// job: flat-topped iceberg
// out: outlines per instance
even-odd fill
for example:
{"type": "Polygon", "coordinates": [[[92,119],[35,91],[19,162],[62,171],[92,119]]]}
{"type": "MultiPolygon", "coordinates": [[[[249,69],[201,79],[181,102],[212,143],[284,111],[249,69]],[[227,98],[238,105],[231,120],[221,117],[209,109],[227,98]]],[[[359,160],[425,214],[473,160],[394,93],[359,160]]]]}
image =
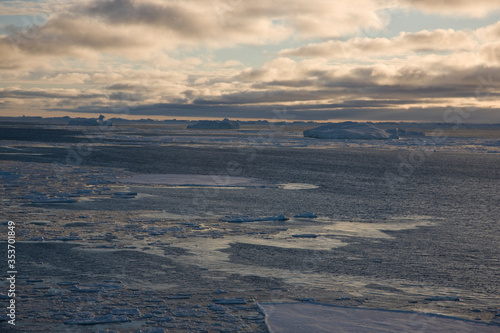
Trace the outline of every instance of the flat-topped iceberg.
{"type": "Polygon", "coordinates": [[[383,130],[374,126],[374,125],[366,123],[350,122],[342,122],[340,123],[334,123],[321,126],[303,132],[304,137],[309,137],[321,139],[390,139],[390,134],[383,130]]]}

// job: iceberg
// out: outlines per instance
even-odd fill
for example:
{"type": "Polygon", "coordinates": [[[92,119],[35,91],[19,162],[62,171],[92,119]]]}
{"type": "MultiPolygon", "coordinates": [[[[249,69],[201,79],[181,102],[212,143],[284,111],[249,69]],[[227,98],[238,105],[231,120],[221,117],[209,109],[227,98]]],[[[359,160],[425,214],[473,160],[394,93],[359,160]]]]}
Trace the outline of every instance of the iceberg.
{"type": "Polygon", "coordinates": [[[239,129],[240,127],[238,122],[236,121],[232,121],[226,118],[224,120],[220,121],[199,121],[198,123],[190,125],[187,126],[188,129],[239,129]]]}
{"type": "Polygon", "coordinates": [[[321,126],[303,132],[304,137],[308,137],[322,139],[388,139],[391,137],[389,133],[368,123],[348,122],[343,122],[339,123],[334,123],[321,126]]]}
{"type": "Polygon", "coordinates": [[[101,115],[96,119],[79,118],[71,119],[69,120],[68,125],[73,126],[112,126],[112,122],[105,120],[105,116],[101,115]]]}

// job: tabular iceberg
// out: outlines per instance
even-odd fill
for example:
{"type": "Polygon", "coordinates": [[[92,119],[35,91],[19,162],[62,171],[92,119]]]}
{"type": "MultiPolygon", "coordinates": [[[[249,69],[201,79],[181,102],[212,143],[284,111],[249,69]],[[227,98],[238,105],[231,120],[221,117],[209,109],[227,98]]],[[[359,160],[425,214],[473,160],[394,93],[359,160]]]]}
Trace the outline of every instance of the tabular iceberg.
{"type": "Polygon", "coordinates": [[[367,123],[347,122],[343,122],[341,123],[336,123],[324,125],[316,128],[304,131],[304,137],[309,137],[321,139],[390,139],[390,134],[383,130],[367,123]]]}

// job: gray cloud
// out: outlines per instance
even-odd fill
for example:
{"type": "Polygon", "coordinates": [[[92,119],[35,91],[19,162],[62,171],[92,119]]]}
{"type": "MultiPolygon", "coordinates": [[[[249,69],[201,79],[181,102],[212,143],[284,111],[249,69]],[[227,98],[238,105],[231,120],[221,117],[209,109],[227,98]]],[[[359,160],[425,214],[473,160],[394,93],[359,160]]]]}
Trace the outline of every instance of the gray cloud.
{"type": "Polygon", "coordinates": [[[140,101],[144,100],[144,96],[140,94],[135,93],[119,92],[114,92],[109,95],[109,99],[111,100],[130,101],[137,102],[135,101],[140,101]]]}
{"type": "MultiPolygon", "coordinates": [[[[130,0],[95,0],[61,7],[60,12],[50,14],[46,23],[33,25],[26,31],[14,31],[7,36],[0,37],[0,47],[4,52],[28,57],[47,55],[59,58],[69,56],[89,57],[88,52],[113,52],[124,57],[148,57],[153,50],[173,49],[181,45],[196,46],[224,47],[245,44],[263,44],[281,41],[293,35],[312,37],[326,37],[339,36],[354,32],[369,19],[381,25],[374,13],[381,7],[374,1],[360,0],[365,6],[357,8],[347,5],[349,0],[339,0],[338,6],[332,6],[321,0],[297,0],[292,3],[284,0],[278,0],[271,3],[263,0],[231,2],[195,0],[178,1],[130,0]],[[9,44],[13,46],[14,50],[6,48],[9,44]]],[[[27,63],[18,61],[12,68],[18,68],[27,63]]],[[[3,69],[10,68],[4,64],[3,69]]]]}
{"type": "Polygon", "coordinates": [[[134,84],[121,83],[118,83],[105,87],[105,89],[110,90],[133,90],[140,89],[141,87],[141,86],[134,84]]]}
{"type": "Polygon", "coordinates": [[[106,97],[103,94],[87,93],[60,91],[61,92],[55,91],[45,90],[39,89],[33,90],[11,89],[0,89],[0,98],[37,98],[60,99],[92,99],[106,97]]]}
{"type": "MultiPolygon", "coordinates": [[[[306,118],[305,112],[312,112],[311,117],[343,116],[348,114],[369,116],[399,113],[405,118],[407,109],[418,115],[430,114],[445,105],[462,104],[486,107],[493,104],[500,92],[494,82],[486,83],[490,101],[475,99],[476,92],[481,82],[500,77],[500,23],[474,30],[439,30],[402,33],[392,38],[345,38],[367,25],[383,28],[386,23],[377,13],[387,5],[385,1],[359,0],[354,7],[352,0],[339,0],[334,3],[325,0],[265,1],[186,0],[181,1],[138,0],[94,0],[74,3],[47,17],[47,22],[24,31],[12,30],[8,36],[0,36],[0,73],[3,82],[12,82],[12,88],[0,89],[1,107],[21,105],[25,108],[37,108],[103,112],[118,104],[139,114],[196,115],[200,116],[267,115],[274,106],[284,106],[306,118]],[[217,48],[254,44],[277,44],[288,39],[301,47],[268,55],[270,60],[258,68],[244,68],[242,62],[220,60],[212,51],[217,48]],[[39,82],[39,89],[32,89],[33,82],[39,82]],[[45,87],[64,87],[72,89],[50,89],[45,87]],[[288,58],[293,56],[305,58],[300,60],[288,58]],[[304,45],[307,40],[317,44],[304,45]]],[[[429,12],[447,14],[452,2],[457,8],[455,12],[465,12],[473,6],[469,1],[423,1],[401,0],[403,4],[429,12]]],[[[492,9],[497,2],[478,0],[470,15],[480,15],[485,8],[492,9]]]]}
{"type": "Polygon", "coordinates": [[[29,30],[21,32],[17,32],[5,37],[0,37],[0,47],[11,52],[20,52],[23,56],[36,55],[49,55],[61,57],[61,56],[76,55],[82,50],[105,51],[144,46],[144,43],[137,39],[129,39],[126,35],[116,33],[93,24],[90,20],[85,20],[79,17],[75,14],[65,14],[50,20],[44,25],[40,27],[33,27],[29,30]]]}
{"type": "Polygon", "coordinates": [[[151,25],[174,31],[184,37],[202,37],[212,34],[209,20],[204,16],[192,9],[188,8],[180,2],[164,3],[165,4],[132,1],[130,0],[100,0],[81,7],[80,12],[89,16],[94,16],[102,18],[109,23],[129,26],[130,25],[151,25]]]}
{"type": "Polygon", "coordinates": [[[472,32],[468,31],[456,31],[451,29],[447,30],[438,29],[433,31],[422,31],[414,33],[407,33],[403,32],[398,36],[391,39],[383,38],[356,38],[345,41],[332,40],[322,43],[306,45],[295,49],[282,50],[278,54],[284,56],[315,57],[340,58],[348,59],[359,57],[365,58],[372,55],[387,56],[401,54],[406,54],[409,52],[431,52],[452,51],[473,50],[478,47],[478,41],[472,32]]]}

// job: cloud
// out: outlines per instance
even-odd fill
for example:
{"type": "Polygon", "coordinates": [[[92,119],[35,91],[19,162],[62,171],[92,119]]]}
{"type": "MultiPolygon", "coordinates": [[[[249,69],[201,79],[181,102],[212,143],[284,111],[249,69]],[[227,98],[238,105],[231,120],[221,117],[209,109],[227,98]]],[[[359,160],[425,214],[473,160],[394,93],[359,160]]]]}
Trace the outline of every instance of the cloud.
{"type": "MultiPolygon", "coordinates": [[[[283,105],[255,105],[249,106],[227,105],[215,106],[211,105],[166,103],[146,105],[140,105],[126,110],[127,114],[113,113],[110,108],[84,107],[76,109],[61,108],[57,111],[68,111],[85,113],[106,114],[110,117],[124,117],[128,115],[137,115],[146,117],[155,116],[184,117],[194,117],[198,118],[213,117],[239,119],[268,119],[297,120],[327,120],[331,119],[340,120],[406,121],[425,121],[444,122],[443,115],[453,109],[450,105],[431,107],[419,106],[401,109],[387,108],[380,103],[372,102],[374,107],[369,107],[370,101],[363,102],[359,101],[346,101],[345,103],[335,104],[310,104],[293,106],[283,105]],[[281,114],[284,118],[278,118],[276,113],[281,114]]],[[[468,120],[485,123],[494,122],[500,122],[500,108],[485,108],[480,107],[472,109],[464,110],[472,115],[468,120]]]]}
{"type": "Polygon", "coordinates": [[[130,101],[134,102],[141,101],[145,99],[141,94],[133,93],[118,92],[114,92],[110,94],[109,99],[111,100],[126,101],[130,101]]]}
{"type": "MultiPolygon", "coordinates": [[[[419,99],[426,103],[438,103],[442,100],[450,101],[456,99],[457,103],[462,103],[464,99],[475,99],[475,91],[481,83],[481,78],[500,77],[500,68],[492,64],[488,65],[474,54],[462,53],[450,55],[441,55],[415,56],[404,59],[380,61],[372,64],[334,64],[317,60],[294,61],[287,58],[274,59],[257,69],[248,69],[227,80],[233,82],[237,80],[248,87],[235,92],[226,91],[219,95],[215,94],[202,96],[195,99],[195,103],[210,105],[225,104],[243,105],[248,104],[276,103],[297,104],[306,101],[320,103],[367,98],[374,101],[381,100],[412,100],[419,99]]],[[[493,91],[490,96],[498,96],[500,92],[493,91]]],[[[399,108],[399,103],[393,103],[399,108]]]]}
{"type": "Polygon", "coordinates": [[[0,91],[0,98],[22,98],[24,99],[29,98],[33,98],[40,99],[38,98],[51,99],[93,99],[98,98],[105,97],[105,95],[95,92],[82,92],[76,89],[39,89],[41,88],[27,89],[3,88],[0,91]]]}
{"type": "Polygon", "coordinates": [[[483,17],[500,10],[500,6],[497,0],[477,0],[473,1],[467,0],[399,0],[399,5],[405,5],[430,13],[436,13],[445,16],[460,15],[472,17],[483,17]]]}
{"type": "Polygon", "coordinates": [[[0,16],[22,15],[39,16],[41,17],[36,17],[26,18],[26,22],[34,23],[40,20],[43,20],[45,15],[46,16],[59,11],[66,7],[67,5],[66,1],[56,0],[47,0],[39,2],[33,1],[4,1],[0,2],[0,16]]]}
{"type": "Polygon", "coordinates": [[[500,42],[497,42],[493,43],[489,43],[482,46],[480,53],[483,58],[486,62],[491,63],[498,65],[500,65],[500,42]]]}
{"type": "MultiPolygon", "coordinates": [[[[213,111],[220,107],[236,107],[242,110],[249,107],[258,108],[285,105],[292,107],[303,106],[305,110],[351,108],[381,108],[398,110],[419,105],[438,107],[455,104],[460,105],[464,103],[484,107],[493,106],[496,98],[500,97],[500,90],[493,83],[484,89],[491,100],[478,101],[476,91],[483,81],[490,81],[490,75],[494,78],[500,77],[500,67],[486,63],[482,58],[469,52],[450,55],[416,55],[402,59],[381,61],[371,64],[333,63],[320,59],[308,59],[299,61],[284,57],[271,60],[259,68],[251,68],[240,70],[232,69],[229,73],[207,71],[187,72],[192,73],[138,70],[123,70],[119,72],[79,73],[55,74],[49,77],[42,73],[29,75],[34,80],[43,76],[47,80],[63,80],[92,82],[101,88],[88,89],[84,86],[73,89],[32,89],[14,88],[0,90],[0,97],[25,101],[29,105],[39,108],[41,100],[45,109],[57,109],[62,106],[88,110],[90,106],[98,110],[120,106],[131,108],[147,105],[184,103],[187,108],[198,106],[213,111]]],[[[184,110],[178,106],[175,110],[184,110]]]]}
{"type": "MultiPolygon", "coordinates": [[[[481,82],[500,77],[500,22],[475,30],[444,29],[403,32],[393,38],[348,38],[366,26],[382,28],[388,23],[380,12],[395,2],[382,0],[307,0],[284,1],[202,0],[165,1],[161,0],[90,0],[65,5],[45,16],[46,20],[26,30],[12,29],[8,35],[0,37],[0,80],[13,83],[10,88],[0,89],[1,108],[22,103],[24,108],[97,112],[123,107],[138,113],[218,115],[239,114],[266,115],[274,107],[285,106],[294,112],[316,112],[314,117],[345,116],[351,111],[359,116],[379,109],[381,116],[389,111],[418,110],[440,110],[448,105],[471,105],[483,108],[493,107],[499,93],[497,85],[488,84],[489,98],[476,99],[476,91],[481,82]],[[266,46],[254,52],[266,51],[267,61],[261,65],[249,67],[247,59],[233,59],[244,52],[249,45],[266,46]],[[270,53],[284,45],[299,45],[295,48],[270,53]],[[229,52],[213,52],[219,48],[228,48],[229,52]]],[[[422,1],[400,0],[399,5],[434,13],[466,13],[470,16],[486,15],[483,10],[495,8],[493,2],[477,1],[477,8],[464,1],[422,1]]],[[[9,7],[21,9],[20,2],[13,2],[9,7]]],[[[37,11],[38,5],[30,4],[30,11],[37,11]]]]}
{"type": "Polygon", "coordinates": [[[341,59],[362,58],[367,58],[374,55],[379,56],[405,55],[409,53],[425,52],[460,51],[471,51],[477,48],[479,44],[478,40],[471,31],[456,31],[452,29],[444,30],[439,28],[438,30],[430,31],[425,30],[413,33],[402,32],[397,36],[391,39],[385,38],[354,38],[346,41],[332,40],[323,43],[311,44],[294,49],[286,49],[279,52],[279,56],[320,57],[341,59]]]}
{"type": "Polygon", "coordinates": [[[482,28],[480,28],[475,31],[475,35],[482,41],[485,42],[498,41],[500,38],[500,21],[496,23],[482,28]]]}
{"type": "Polygon", "coordinates": [[[33,27],[29,30],[12,34],[6,37],[0,38],[0,44],[6,48],[9,46],[17,52],[25,55],[58,56],[56,57],[83,55],[82,51],[88,50],[98,52],[102,52],[142,47],[146,46],[145,42],[138,38],[133,32],[127,31],[127,29],[108,28],[91,18],[81,18],[74,14],[65,14],[50,20],[44,25],[40,27],[33,27]]]}
{"type": "MultiPolygon", "coordinates": [[[[213,48],[228,47],[245,44],[250,45],[257,45],[280,42],[292,36],[299,38],[331,38],[353,33],[368,22],[382,27],[383,23],[376,13],[380,6],[377,1],[361,0],[355,7],[349,0],[338,0],[334,7],[329,0],[300,0],[292,1],[278,0],[271,3],[263,0],[247,1],[213,1],[191,0],[180,1],[130,0],[95,0],[62,7],[60,11],[47,16],[47,21],[39,24],[32,25],[28,30],[11,32],[8,36],[0,37],[0,46],[8,58],[32,59],[41,56],[57,58],[66,57],[88,57],[94,54],[110,53],[131,59],[147,59],[152,52],[165,49],[170,50],[183,46],[197,47],[204,46],[213,48]]],[[[30,61],[17,61],[14,65],[1,67],[15,69],[23,66],[30,61]]]]}

